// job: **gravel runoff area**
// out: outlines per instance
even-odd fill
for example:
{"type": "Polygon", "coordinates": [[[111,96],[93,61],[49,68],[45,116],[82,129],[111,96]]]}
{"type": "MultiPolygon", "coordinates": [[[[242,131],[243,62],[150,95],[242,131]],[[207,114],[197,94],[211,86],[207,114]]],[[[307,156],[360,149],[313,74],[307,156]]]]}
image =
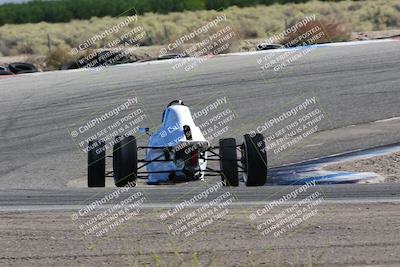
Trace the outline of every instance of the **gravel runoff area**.
{"type": "Polygon", "coordinates": [[[344,162],[327,166],[323,169],[331,171],[343,171],[366,172],[373,172],[379,174],[385,178],[385,182],[400,182],[400,152],[396,152],[387,155],[369,158],[360,160],[344,162]]]}
{"type": "Polygon", "coordinates": [[[250,222],[249,213],[261,207],[229,207],[229,211],[225,216],[187,239],[173,237],[165,224],[160,222],[160,214],[166,210],[144,209],[138,216],[121,226],[109,236],[87,239],[71,219],[72,211],[2,212],[0,218],[0,266],[396,266],[400,266],[399,204],[391,203],[371,203],[367,204],[331,203],[324,201],[315,208],[317,212],[306,220],[277,237],[271,234],[263,236],[257,228],[258,224],[282,212],[283,206],[276,207],[268,213],[267,217],[259,217],[250,222]]]}

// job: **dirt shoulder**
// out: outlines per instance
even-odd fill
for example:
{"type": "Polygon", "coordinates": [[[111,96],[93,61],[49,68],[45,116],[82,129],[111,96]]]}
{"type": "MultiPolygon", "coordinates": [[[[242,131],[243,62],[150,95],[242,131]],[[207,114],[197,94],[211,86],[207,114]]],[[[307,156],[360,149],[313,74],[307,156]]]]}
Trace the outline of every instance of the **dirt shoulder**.
{"type": "Polygon", "coordinates": [[[186,266],[282,266],[364,266],[373,265],[398,266],[400,262],[400,244],[398,230],[398,222],[400,217],[398,204],[333,204],[325,203],[318,206],[318,212],[312,217],[278,237],[272,235],[262,236],[257,228],[257,224],[281,212],[284,207],[274,208],[266,217],[250,222],[248,213],[258,208],[229,208],[229,213],[217,222],[208,226],[202,231],[186,239],[173,237],[168,231],[168,227],[160,221],[160,214],[166,210],[143,210],[141,214],[120,227],[109,236],[87,239],[71,220],[71,211],[10,213],[2,212],[0,219],[1,247],[0,266],[186,266]]]}
{"type": "Polygon", "coordinates": [[[400,182],[400,152],[397,152],[382,156],[374,157],[366,159],[346,162],[341,163],[327,166],[323,169],[333,171],[368,172],[373,172],[379,174],[385,178],[385,182],[400,182]]]}

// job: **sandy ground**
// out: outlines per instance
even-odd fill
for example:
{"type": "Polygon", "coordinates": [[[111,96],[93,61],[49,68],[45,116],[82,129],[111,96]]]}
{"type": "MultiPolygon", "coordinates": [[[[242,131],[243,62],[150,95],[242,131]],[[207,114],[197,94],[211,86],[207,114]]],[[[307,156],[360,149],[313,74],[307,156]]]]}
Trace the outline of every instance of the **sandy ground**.
{"type": "Polygon", "coordinates": [[[398,153],[394,153],[382,156],[366,159],[354,161],[345,162],[328,166],[324,168],[325,170],[336,171],[343,171],[366,172],[373,172],[379,174],[385,178],[385,182],[400,182],[400,152],[396,152],[398,153]]]}
{"type": "Polygon", "coordinates": [[[40,212],[2,212],[0,218],[0,266],[400,266],[400,234],[399,230],[400,208],[399,204],[331,204],[322,202],[318,207],[315,215],[278,237],[271,235],[263,236],[256,227],[260,223],[280,213],[285,207],[275,208],[266,215],[251,222],[248,215],[258,207],[229,207],[229,211],[225,216],[189,238],[175,237],[168,230],[168,224],[173,222],[170,217],[162,224],[159,215],[166,210],[142,210],[140,214],[118,228],[106,237],[85,237],[71,218],[72,211],[40,212]]]}

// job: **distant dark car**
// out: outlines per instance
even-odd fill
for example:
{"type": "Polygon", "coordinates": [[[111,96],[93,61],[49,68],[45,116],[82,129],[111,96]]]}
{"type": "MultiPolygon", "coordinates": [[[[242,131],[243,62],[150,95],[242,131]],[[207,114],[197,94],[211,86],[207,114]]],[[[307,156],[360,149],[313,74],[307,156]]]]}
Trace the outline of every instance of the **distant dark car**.
{"type": "Polygon", "coordinates": [[[280,44],[270,44],[262,43],[257,45],[257,50],[262,50],[279,49],[284,47],[284,46],[280,44]]]}

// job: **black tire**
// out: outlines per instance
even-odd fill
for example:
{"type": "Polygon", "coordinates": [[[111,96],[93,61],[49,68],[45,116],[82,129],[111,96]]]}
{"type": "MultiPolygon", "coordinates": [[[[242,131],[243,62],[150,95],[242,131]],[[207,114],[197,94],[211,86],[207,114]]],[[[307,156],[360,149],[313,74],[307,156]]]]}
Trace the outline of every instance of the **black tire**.
{"type": "Polygon", "coordinates": [[[15,74],[33,73],[38,72],[38,70],[34,65],[27,63],[12,63],[8,65],[9,70],[15,74]]]}
{"type": "Polygon", "coordinates": [[[244,135],[243,154],[245,164],[246,168],[246,177],[245,181],[247,186],[262,186],[266,183],[267,173],[267,161],[266,148],[263,135],[261,134],[256,134],[253,138],[248,134],[244,135]]]}
{"type": "Polygon", "coordinates": [[[65,70],[78,69],[82,66],[78,65],[80,64],[76,62],[68,62],[70,63],[63,64],[60,66],[60,70],[65,70]]]}
{"type": "Polygon", "coordinates": [[[130,183],[134,185],[136,183],[138,162],[137,157],[137,145],[136,140],[134,136],[129,136],[119,140],[118,135],[116,138],[117,142],[114,146],[113,157],[113,164],[114,182],[117,187],[121,187],[126,185],[130,183]]]}
{"type": "Polygon", "coordinates": [[[89,141],[89,148],[93,148],[88,150],[88,187],[105,187],[105,162],[106,158],[105,151],[104,142],[95,140],[96,141],[89,141]],[[100,149],[103,150],[99,153],[95,152],[100,149]]]}
{"type": "Polygon", "coordinates": [[[239,181],[237,161],[236,142],[234,138],[227,138],[225,139],[219,139],[219,154],[221,158],[220,163],[221,176],[224,186],[239,186],[239,181]]]}

